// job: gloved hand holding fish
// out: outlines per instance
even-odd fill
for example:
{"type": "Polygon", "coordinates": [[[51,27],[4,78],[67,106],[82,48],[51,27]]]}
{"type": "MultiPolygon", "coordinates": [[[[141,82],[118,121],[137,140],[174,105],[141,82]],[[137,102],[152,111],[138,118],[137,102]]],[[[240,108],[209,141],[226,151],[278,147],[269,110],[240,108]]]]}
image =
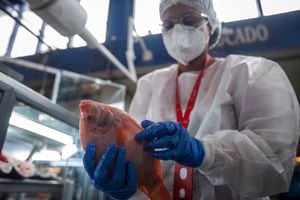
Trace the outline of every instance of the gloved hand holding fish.
{"type": "Polygon", "coordinates": [[[161,165],[159,160],[152,156],[150,152],[144,151],[144,142],[137,142],[135,139],[136,134],[144,130],[134,119],[125,112],[121,110],[108,105],[88,100],[84,100],[80,104],[81,117],[80,118],[80,134],[82,146],[86,151],[83,160],[84,166],[90,177],[95,187],[116,199],[126,199],[133,195],[137,188],[148,196],[152,200],[171,200],[171,196],[163,182],[161,165]]]}
{"type": "Polygon", "coordinates": [[[148,120],[144,120],[141,124],[145,130],[136,135],[136,139],[139,141],[145,141],[147,142],[144,149],[152,153],[153,156],[159,159],[166,160],[173,160],[185,166],[194,167],[198,167],[202,164],[205,154],[205,152],[202,144],[200,141],[189,135],[188,131],[179,123],[174,121],[164,121],[156,123],[148,120]]]}

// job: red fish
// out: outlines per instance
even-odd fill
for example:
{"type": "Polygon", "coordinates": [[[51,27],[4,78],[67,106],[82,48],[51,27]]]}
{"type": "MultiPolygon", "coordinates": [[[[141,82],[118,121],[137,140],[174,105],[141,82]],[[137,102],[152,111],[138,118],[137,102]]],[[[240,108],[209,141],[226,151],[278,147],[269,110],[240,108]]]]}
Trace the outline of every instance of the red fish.
{"type": "Polygon", "coordinates": [[[2,154],[0,154],[0,177],[15,179],[21,179],[28,178],[34,175],[35,171],[35,167],[31,164],[25,161],[22,161],[6,155],[2,154]]]}
{"type": "Polygon", "coordinates": [[[98,161],[101,156],[109,145],[113,143],[120,147],[121,146],[125,147],[126,151],[126,158],[134,163],[137,169],[138,189],[143,192],[152,200],[172,200],[171,196],[163,182],[161,165],[159,160],[155,158],[149,153],[143,150],[143,143],[137,142],[135,139],[135,135],[139,132],[143,130],[142,128],[130,115],[123,111],[105,104],[100,103],[89,100],[85,100],[80,103],[81,118],[80,116],[80,136],[82,145],[85,150],[86,145],[89,140],[93,142],[96,146],[96,151],[95,160],[98,161]]]}

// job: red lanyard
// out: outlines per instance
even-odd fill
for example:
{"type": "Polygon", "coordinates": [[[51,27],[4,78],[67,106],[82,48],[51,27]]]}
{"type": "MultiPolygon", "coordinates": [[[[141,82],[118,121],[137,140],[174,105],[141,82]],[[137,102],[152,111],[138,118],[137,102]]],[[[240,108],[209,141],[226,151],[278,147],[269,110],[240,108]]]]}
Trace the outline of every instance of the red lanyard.
{"type": "MultiPolygon", "coordinates": [[[[176,163],[175,166],[174,179],[173,200],[178,200],[182,199],[186,200],[190,200],[192,199],[193,177],[193,168],[190,168],[176,163]]],[[[184,115],[183,116],[182,111],[180,103],[178,82],[178,78],[177,77],[176,86],[176,109],[177,121],[183,125],[183,127],[187,128],[189,123],[189,118],[195,104],[199,89],[201,82],[207,68],[213,59],[207,54],[205,60],[205,64],[203,68],[200,72],[193,87],[184,115]]]]}
{"type": "Polygon", "coordinates": [[[189,119],[191,112],[193,109],[198,93],[201,82],[206,70],[212,59],[208,54],[207,54],[204,67],[200,72],[193,87],[193,89],[188,102],[184,116],[182,113],[182,109],[181,108],[179,94],[178,80],[177,78],[176,87],[176,107],[177,121],[181,123],[185,128],[187,128],[189,123],[189,119]]]}

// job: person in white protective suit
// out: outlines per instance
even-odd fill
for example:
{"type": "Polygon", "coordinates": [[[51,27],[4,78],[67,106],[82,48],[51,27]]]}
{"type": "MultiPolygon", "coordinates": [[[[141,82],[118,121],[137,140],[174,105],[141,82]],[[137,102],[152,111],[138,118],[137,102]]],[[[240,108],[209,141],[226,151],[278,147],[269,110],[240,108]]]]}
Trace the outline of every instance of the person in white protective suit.
{"type": "MultiPolygon", "coordinates": [[[[299,129],[299,106],[293,89],[286,75],[278,64],[265,58],[236,55],[231,55],[224,58],[214,58],[209,56],[208,52],[218,41],[221,32],[221,28],[215,14],[211,0],[160,0],[160,14],[163,25],[163,41],[168,52],[178,63],[163,69],[156,70],[139,79],[136,92],[132,101],[129,113],[143,124],[144,131],[137,135],[136,140],[146,142],[145,149],[162,161],[164,182],[174,199],[215,200],[256,200],[269,199],[270,195],[277,194],[288,190],[292,174],[299,129]]],[[[148,199],[145,195],[136,191],[136,186],[132,180],[126,179],[126,176],[135,177],[134,168],[124,161],[126,168],[126,173],[114,184],[103,181],[98,181],[98,188],[115,199],[148,199]],[[119,185],[114,188],[110,185],[119,185]]],[[[104,168],[102,163],[108,163],[107,157],[118,159],[125,153],[117,153],[105,154],[100,160],[97,169],[104,168]]],[[[91,177],[96,185],[99,178],[96,172],[90,171],[91,177]]],[[[89,168],[87,155],[84,162],[87,172],[89,168]]]]}

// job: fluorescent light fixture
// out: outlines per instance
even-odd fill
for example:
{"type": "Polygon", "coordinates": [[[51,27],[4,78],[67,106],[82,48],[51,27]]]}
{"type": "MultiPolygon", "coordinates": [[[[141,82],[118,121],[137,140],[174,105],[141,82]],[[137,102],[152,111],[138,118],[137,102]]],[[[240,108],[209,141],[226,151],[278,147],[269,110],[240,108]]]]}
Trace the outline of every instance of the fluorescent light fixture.
{"type": "Polygon", "coordinates": [[[54,151],[46,149],[43,150],[39,152],[37,152],[32,156],[32,160],[37,161],[59,161],[68,159],[70,157],[78,151],[76,145],[72,144],[73,145],[68,145],[64,146],[60,153],[60,151],[54,151]]]}
{"type": "Polygon", "coordinates": [[[12,112],[11,117],[9,123],[11,125],[22,129],[41,136],[51,139],[63,144],[69,145],[73,144],[73,138],[69,135],[65,133],[61,132],[49,127],[43,125],[28,119],[21,115],[15,112],[12,112]]]}
{"type": "Polygon", "coordinates": [[[75,146],[77,145],[71,144],[73,145],[68,145],[64,146],[61,152],[60,151],[56,151],[50,150],[45,149],[39,152],[37,152],[33,155],[32,160],[37,161],[59,161],[68,159],[70,157],[78,151],[78,148],[75,146]]]}
{"type": "Polygon", "coordinates": [[[78,147],[77,149],[76,145],[72,144],[73,145],[68,145],[64,146],[61,152],[62,154],[61,156],[63,160],[67,159],[77,152],[78,151],[78,147]]]}
{"type": "Polygon", "coordinates": [[[58,151],[44,150],[40,151],[42,152],[38,152],[33,155],[32,160],[35,161],[59,161],[61,160],[61,156],[59,152],[58,151]]]}

